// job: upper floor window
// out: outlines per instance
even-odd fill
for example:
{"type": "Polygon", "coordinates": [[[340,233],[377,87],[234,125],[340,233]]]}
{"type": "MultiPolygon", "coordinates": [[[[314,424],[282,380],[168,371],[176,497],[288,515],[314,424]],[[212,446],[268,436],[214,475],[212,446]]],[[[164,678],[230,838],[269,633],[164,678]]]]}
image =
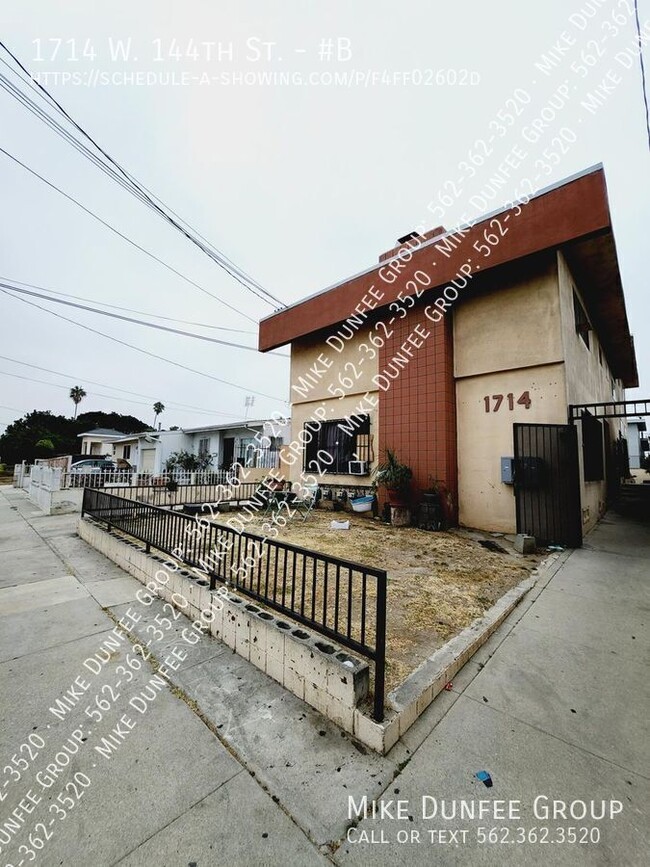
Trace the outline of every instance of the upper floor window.
{"type": "Polygon", "coordinates": [[[591,330],[591,326],[585,310],[580,300],[574,290],[573,294],[574,316],[576,333],[578,333],[587,347],[588,349],[590,346],[589,331],[591,330]]]}

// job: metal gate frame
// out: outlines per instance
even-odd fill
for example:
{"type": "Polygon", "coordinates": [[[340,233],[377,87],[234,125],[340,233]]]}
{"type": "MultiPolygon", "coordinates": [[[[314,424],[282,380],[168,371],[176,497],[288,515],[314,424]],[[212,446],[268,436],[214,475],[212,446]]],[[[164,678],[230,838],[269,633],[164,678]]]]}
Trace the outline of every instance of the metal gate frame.
{"type": "Polygon", "coordinates": [[[557,544],[573,548],[582,546],[582,524],[577,430],[574,425],[513,423],[513,434],[515,463],[514,480],[517,533],[532,534],[540,544],[557,544]]]}

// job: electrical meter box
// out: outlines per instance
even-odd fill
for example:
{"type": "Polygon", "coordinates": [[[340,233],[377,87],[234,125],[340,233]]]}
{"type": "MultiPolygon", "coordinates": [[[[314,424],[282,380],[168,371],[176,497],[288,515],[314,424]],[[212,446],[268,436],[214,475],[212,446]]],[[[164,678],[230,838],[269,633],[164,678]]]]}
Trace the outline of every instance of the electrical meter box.
{"type": "Polygon", "coordinates": [[[501,482],[510,485],[514,484],[514,458],[510,457],[501,457],[501,482]]]}

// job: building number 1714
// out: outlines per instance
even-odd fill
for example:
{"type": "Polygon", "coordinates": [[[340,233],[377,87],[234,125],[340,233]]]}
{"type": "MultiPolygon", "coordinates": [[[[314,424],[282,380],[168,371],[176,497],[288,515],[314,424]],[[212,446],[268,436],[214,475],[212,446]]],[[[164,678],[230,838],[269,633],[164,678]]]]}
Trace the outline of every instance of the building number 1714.
{"type": "MultiPolygon", "coordinates": [[[[485,413],[496,412],[503,406],[504,394],[496,394],[491,396],[487,395],[483,398],[485,406],[485,413]]],[[[528,391],[524,391],[516,401],[516,404],[523,405],[525,409],[529,409],[532,402],[528,391]]],[[[515,401],[513,393],[508,393],[505,397],[509,411],[515,410],[515,401]]]]}

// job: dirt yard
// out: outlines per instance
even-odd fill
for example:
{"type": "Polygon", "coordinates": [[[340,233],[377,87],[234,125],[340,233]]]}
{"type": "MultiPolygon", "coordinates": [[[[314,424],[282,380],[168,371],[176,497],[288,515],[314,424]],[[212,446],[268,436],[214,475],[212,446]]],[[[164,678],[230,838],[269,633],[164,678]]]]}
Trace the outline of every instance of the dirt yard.
{"type": "MultiPolygon", "coordinates": [[[[430,532],[413,528],[395,528],[365,517],[316,509],[304,523],[301,518],[294,519],[281,530],[277,539],[316,551],[386,570],[388,577],[387,646],[387,690],[394,688],[435,650],[479,617],[507,591],[522,581],[539,562],[540,557],[522,557],[513,553],[512,545],[500,537],[492,540],[504,549],[503,553],[486,550],[475,537],[462,531],[430,532]],[[330,529],[332,519],[350,520],[350,530],[330,529]]],[[[247,522],[247,531],[261,536],[264,519],[256,517],[247,522]]]]}

